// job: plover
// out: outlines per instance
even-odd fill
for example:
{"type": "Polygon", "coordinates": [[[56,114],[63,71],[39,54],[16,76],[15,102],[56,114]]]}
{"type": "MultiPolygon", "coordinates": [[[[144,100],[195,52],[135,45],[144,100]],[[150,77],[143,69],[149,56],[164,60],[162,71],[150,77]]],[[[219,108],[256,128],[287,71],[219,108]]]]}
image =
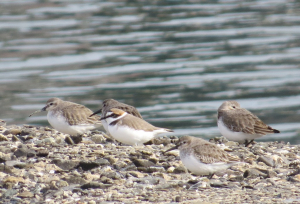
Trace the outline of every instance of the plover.
{"type": "Polygon", "coordinates": [[[170,132],[174,132],[168,129],[156,127],[152,125],[144,120],[128,113],[120,109],[113,108],[108,112],[107,111],[106,116],[101,118],[102,124],[105,120],[108,125],[108,130],[112,137],[121,142],[125,144],[132,145],[142,145],[152,139],[157,135],[161,133],[170,132]]]}
{"type": "Polygon", "coordinates": [[[218,126],[219,130],[223,136],[230,140],[242,143],[245,142],[245,147],[252,143],[255,139],[263,136],[267,134],[276,133],[280,133],[280,131],[273,128],[267,125],[263,122],[256,116],[249,111],[243,108],[241,108],[239,103],[235,101],[226,101],[218,108],[218,126]]]}
{"type": "Polygon", "coordinates": [[[210,179],[216,172],[222,171],[236,164],[240,163],[240,159],[229,154],[223,150],[218,147],[217,145],[204,140],[203,139],[190,136],[182,136],[178,141],[175,146],[165,151],[166,152],[173,150],[178,148],[180,152],[180,158],[185,167],[195,175],[208,175],[210,179]]]}
{"type": "MultiPolygon", "coordinates": [[[[116,108],[124,111],[127,112],[127,113],[142,119],[142,117],[141,115],[136,108],[130,105],[125,104],[120,102],[113,99],[105,99],[102,104],[102,108],[99,110],[95,112],[90,116],[92,116],[101,112],[101,117],[105,117],[107,114],[112,108],[116,108]]],[[[102,123],[104,128],[109,135],[110,133],[108,129],[108,125],[105,119],[104,121],[103,119],[102,123]]]]}
{"type": "Polygon", "coordinates": [[[47,116],[48,121],[52,127],[61,132],[66,134],[73,135],[80,135],[85,133],[91,130],[98,128],[102,126],[99,116],[95,115],[96,116],[90,116],[93,112],[88,108],[83,105],[67,101],[64,101],[58,98],[50,98],[47,102],[45,107],[40,110],[33,112],[29,117],[34,114],[40,112],[44,111],[48,111],[47,116]]]}

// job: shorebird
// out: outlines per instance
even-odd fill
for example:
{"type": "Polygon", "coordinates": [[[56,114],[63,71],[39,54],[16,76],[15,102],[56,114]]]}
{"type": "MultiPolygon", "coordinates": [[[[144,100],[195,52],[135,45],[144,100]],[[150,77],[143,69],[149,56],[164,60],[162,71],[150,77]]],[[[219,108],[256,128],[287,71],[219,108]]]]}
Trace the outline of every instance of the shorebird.
{"type": "Polygon", "coordinates": [[[90,116],[93,112],[88,108],[83,105],[67,101],[64,101],[58,98],[52,98],[47,101],[46,106],[41,109],[34,112],[29,117],[36,113],[44,111],[48,111],[47,116],[48,121],[51,125],[54,128],[60,132],[71,135],[80,135],[85,133],[91,130],[98,128],[102,126],[99,116],[95,115],[96,116],[90,116]]]}
{"type": "Polygon", "coordinates": [[[101,118],[102,124],[104,121],[108,124],[107,128],[112,137],[121,142],[125,144],[132,145],[142,145],[152,139],[157,135],[161,133],[170,132],[174,132],[168,129],[156,127],[152,125],[144,120],[128,113],[120,109],[113,108],[108,112],[107,111],[106,116],[101,118]]]}
{"type": "MultiPolygon", "coordinates": [[[[127,112],[127,113],[142,119],[142,117],[141,115],[136,108],[130,105],[125,104],[120,102],[113,99],[105,99],[102,104],[102,108],[99,110],[95,112],[90,116],[93,116],[101,112],[101,117],[105,117],[107,114],[112,108],[116,108],[124,111],[127,112]]],[[[104,121],[103,119],[102,123],[104,128],[109,135],[110,133],[108,129],[108,124],[105,119],[104,121]]]]}
{"type": "Polygon", "coordinates": [[[195,175],[206,175],[210,178],[217,172],[222,171],[236,164],[240,163],[240,158],[232,156],[223,150],[218,147],[217,145],[204,140],[203,139],[190,136],[182,136],[178,141],[175,146],[165,151],[166,152],[176,149],[179,149],[180,153],[180,158],[185,167],[195,175]]]}
{"type": "Polygon", "coordinates": [[[245,147],[252,143],[255,139],[263,136],[267,134],[280,133],[280,131],[273,128],[267,125],[263,122],[256,116],[249,111],[243,108],[241,108],[239,103],[235,101],[226,101],[218,108],[218,126],[219,130],[223,136],[230,140],[242,143],[243,142],[245,143],[245,147]]]}

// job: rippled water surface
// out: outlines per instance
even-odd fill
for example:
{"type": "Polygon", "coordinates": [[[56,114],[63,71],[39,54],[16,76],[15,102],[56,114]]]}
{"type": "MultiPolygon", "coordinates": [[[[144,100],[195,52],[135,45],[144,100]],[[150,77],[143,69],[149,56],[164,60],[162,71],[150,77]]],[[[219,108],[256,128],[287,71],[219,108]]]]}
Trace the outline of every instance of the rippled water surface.
{"type": "Polygon", "coordinates": [[[175,136],[188,134],[205,138],[220,136],[216,123],[216,111],[224,100],[236,100],[245,108],[249,109],[274,128],[281,130],[281,134],[265,136],[260,140],[282,140],[300,144],[300,71],[299,67],[300,51],[300,1],[268,0],[242,2],[237,0],[203,1],[188,0],[184,1],[111,1],[77,0],[72,1],[60,0],[1,0],[0,5],[0,80],[0,118],[5,119],[8,124],[23,124],[48,125],[45,112],[28,119],[29,113],[41,108],[50,97],[57,97],[86,105],[93,110],[98,110],[103,99],[113,98],[137,107],[146,120],[157,126],[175,129],[175,136]]]}

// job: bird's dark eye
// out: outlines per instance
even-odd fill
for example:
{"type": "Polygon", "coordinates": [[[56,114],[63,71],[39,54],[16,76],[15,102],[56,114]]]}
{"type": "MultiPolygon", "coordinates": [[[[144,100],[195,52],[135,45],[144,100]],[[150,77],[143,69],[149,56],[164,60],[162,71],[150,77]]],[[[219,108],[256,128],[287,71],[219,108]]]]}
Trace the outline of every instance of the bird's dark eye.
{"type": "Polygon", "coordinates": [[[232,108],[237,108],[234,106],[232,106],[232,108]]]}
{"type": "Polygon", "coordinates": [[[53,105],[55,103],[50,103],[50,105],[53,105]]]}

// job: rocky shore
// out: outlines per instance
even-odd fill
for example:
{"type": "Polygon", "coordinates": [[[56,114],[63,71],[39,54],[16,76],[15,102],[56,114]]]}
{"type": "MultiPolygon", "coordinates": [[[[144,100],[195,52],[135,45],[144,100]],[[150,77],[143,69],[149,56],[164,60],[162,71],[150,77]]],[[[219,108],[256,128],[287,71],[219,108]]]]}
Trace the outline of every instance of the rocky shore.
{"type": "Polygon", "coordinates": [[[214,176],[210,179],[189,174],[181,163],[177,151],[172,151],[165,154],[162,152],[173,146],[178,137],[164,137],[156,139],[144,146],[133,147],[123,145],[103,136],[100,131],[96,131],[79,138],[72,138],[49,127],[22,126],[7,126],[2,122],[0,129],[0,203],[144,203],[171,203],[175,202],[186,203],[300,203],[300,146],[274,142],[259,142],[247,148],[234,142],[229,142],[222,138],[215,138],[210,141],[216,143],[222,148],[241,158],[244,162],[214,176]]]}

